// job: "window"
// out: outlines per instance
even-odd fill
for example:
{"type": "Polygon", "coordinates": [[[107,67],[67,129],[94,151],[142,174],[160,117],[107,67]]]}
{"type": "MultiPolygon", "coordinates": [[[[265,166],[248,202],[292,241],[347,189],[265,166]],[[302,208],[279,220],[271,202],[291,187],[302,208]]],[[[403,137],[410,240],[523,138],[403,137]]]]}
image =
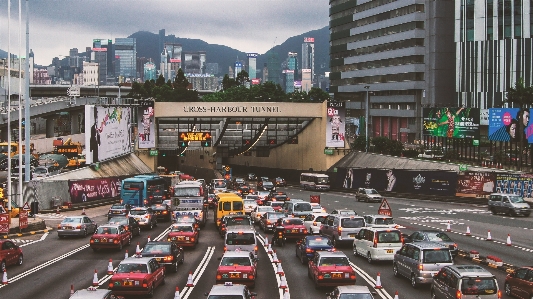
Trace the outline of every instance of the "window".
{"type": "Polygon", "coordinates": [[[528,271],[528,269],[524,268],[517,270],[515,276],[516,278],[521,279],[525,279],[526,275],[528,271]]]}

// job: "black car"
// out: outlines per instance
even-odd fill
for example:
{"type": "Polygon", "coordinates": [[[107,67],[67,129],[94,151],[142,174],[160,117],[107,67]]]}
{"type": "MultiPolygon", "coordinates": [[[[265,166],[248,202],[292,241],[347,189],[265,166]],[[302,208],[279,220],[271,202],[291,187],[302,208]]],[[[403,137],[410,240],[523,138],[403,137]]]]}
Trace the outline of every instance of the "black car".
{"type": "Polygon", "coordinates": [[[284,181],[286,180],[280,177],[276,177],[278,178],[275,178],[275,185],[278,186],[282,186],[286,187],[287,185],[286,181],[284,181]]]}
{"type": "Polygon", "coordinates": [[[262,190],[267,191],[275,191],[276,189],[274,184],[270,181],[263,181],[261,185],[262,190]]]}
{"type": "Polygon", "coordinates": [[[126,216],[116,216],[114,217],[113,217],[108,220],[108,224],[117,224],[122,225],[128,230],[132,232],[132,236],[139,236],[140,234],[140,227],[138,222],[135,218],[126,216]]]}
{"type": "Polygon", "coordinates": [[[174,273],[178,271],[178,265],[183,264],[184,260],[184,251],[182,247],[178,246],[174,243],[169,241],[149,241],[145,246],[142,253],[142,257],[155,257],[160,265],[164,265],[166,269],[174,273]]]}
{"type": "Polygon", "coordinates": [[[132,207],[128,204],[116,203],[118,204],[113,204],[110,208],[108,212],[108,220],[112,218],[112,217],[121,216],[127,216],[129,213],[132,207]]]}
{"type": "Polygon", "coordinates": [[[245,196],[251,193],[252,191],[252,190],[249,186],[243,185],[239,187],[238,186],[237,190],[240,194],[241,196],[245,196]]]}
{"type": "Polygon", "coordinates": [[[164,221],[171,221],[172,217],[172,212],[170,206],[166,204],[161,204],[157,203],[159,204],[153,204],[151,207],[154,212],[155,215],[156,213],[157,219],[161,219],[164,221]]]}
{"type": "Polygon", "coordinates": [[[248,180],[251,181],[255,181],[257,178],[255,174],[253,173],[248,173],[248,180]]]}
{"type": "Polygon", "coordinates": [[[307,264],[308,261],[313,258],[315,251],[324,250],[328,251],[334,249],[331,241],[328,237],[324,236],[307,236],[300,240],[296,242],[296,255],[300,260],[302,264],[307,264]]]}

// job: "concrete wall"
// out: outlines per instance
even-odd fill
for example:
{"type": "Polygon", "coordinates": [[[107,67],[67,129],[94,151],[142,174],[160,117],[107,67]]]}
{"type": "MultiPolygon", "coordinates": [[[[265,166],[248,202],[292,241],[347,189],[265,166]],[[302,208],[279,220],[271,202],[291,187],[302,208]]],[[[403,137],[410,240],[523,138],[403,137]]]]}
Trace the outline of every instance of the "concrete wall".
{"type": "MultiPolygon", "coordinates": [[[[57,137],[53,137],[51,138],[31,139],[30,143],[34,143],[37,153],[48,153],[53,151],[54,149],[53,144],[53,140],[57,139],[57,137]]],[[[68,139],[69,138],[71,138],[73,142],[80,142],[83,146],[85,143],[85,133],[82,133],[78,134],[70,135],[66,136],[62,136],[62,137],[64,141],[68,139]]]]}
{"type": "MultiPolygon", "coordinates": [[[[68,181],[39,181],[23,182],[23,199],[22,204],[27,203],[29,204],[36,201],[39,202],[39,209],[49,209],[53,207],[51,201],[55,198],[60,199],[60,202],[70,202],[70,197],[68,185],[68,181]]],[[[19,203],[19,198],[18,193],[12,196],[13,201],[19,203]]],[[[14,185],[13,188],[18,188],[18,185],[14,185]]]]}

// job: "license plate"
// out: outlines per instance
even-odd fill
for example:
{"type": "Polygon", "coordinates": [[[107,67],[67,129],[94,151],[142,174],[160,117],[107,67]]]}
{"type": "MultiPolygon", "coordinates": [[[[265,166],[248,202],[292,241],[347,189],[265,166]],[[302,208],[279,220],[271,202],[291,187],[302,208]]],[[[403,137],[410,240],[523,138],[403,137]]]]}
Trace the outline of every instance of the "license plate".
{"type": "Polygon", "coordinates": [[[348,234],[349,237],[354,238],[355,238],[355,235],[357,234],[348,234]]]}
{"type": "Polygon", "coordinates": [[[393,253],[393,249],[387,249],[386,252],[388,254],[392,254],[393,253]]]}
{"type": "Polygon", "coordinates": [[[181,241],[185,239],[184,238],[183,236],[179,236],[177,239],[181,241]]]}
{"type": "Polygon", "coordinates": [[[113,211],[114,214],[118,214],[122,212],[119,211],[113,211]]]}
{"type": "Polygon", "coordinates": [[[307,217],[305,216],[307,215],[301,215],[298,217],[303,218],[307,217]]]}
{"type": "Polygon", "coordinates": [[[342,277],[341,273],[333,273],[332,276],[332,278],[342,278],[342,277]]]}
{"type": "Polygon", "coordinates": [[[240,273],[230,273],[230,278],[240,278],[240,273]]]}
{"type": "Polygon", "coordinates": [[[123,283],[124,286],[133,286],[133,281],[129,280],[125,281],[123,283]]]}

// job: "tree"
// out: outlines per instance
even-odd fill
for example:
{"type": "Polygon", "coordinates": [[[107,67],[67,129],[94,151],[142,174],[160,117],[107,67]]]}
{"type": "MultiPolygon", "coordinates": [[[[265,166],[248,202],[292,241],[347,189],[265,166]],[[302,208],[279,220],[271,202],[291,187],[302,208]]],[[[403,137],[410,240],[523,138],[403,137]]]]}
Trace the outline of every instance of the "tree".
{"type": "Polygon", "coordinates": [[[164,75],[160,75],[157,79],[155,83],[155,85],[159,87],[162,86],[166,84],[165,79],[163,76],[164,75]]]}
{"type": "Polygon", "coordinates": [[[510,87],[507,91],[506,100],[505,102],[513,104],[513,106],[518,106],[520,109],[516,118],[518,122],[519,127],[518,132],[519,141],[520,145],[519,154],[520,158],[520,164],[523,161],[524,143],[526,137],[524,133],[525,127],[523,126],[529,122],[529,109],[525,109],[530,107],[533,103],[533,86],[525,86],[523,78],[519,78],[514,87],[510,87]]]}
{"type": "Polygon", "coordinates": [[[326,100],[329,100],[330,97],[328,93],[327,93],[321,89],[316,87],[312,87],[310,91],[308,93],[310,101],[315,102],[322,102],[326,100]]]}
{"type": "Polygon", "coordinates": [[[189,86],[189,82],[184,73],[182,69],[180,68],[178,71],[174,80],[174,84],[173,85],[174,89],[178,89],[181,88],[185,89],[189,86]]]}
{"type": "Polygon", "coordinates": [[[249,80],[249,73],[244,70],[243,70],[238,73],[235,81],[237,86],[242,86],[246,84],[249,80]]]}
{"type": "Polygon", "coordinates": [[[387,146],[387,152],[389,155],[400,156],[404,148],[404,146],[402,142],[398,140],[389,140],[389,142],[387,146]]]}
{"type": "Polygon", "coordinates": [[[227,90],[233,87],[237,86],[236,80],[232,78],[231,79],[227,73],[223,78],[222,83],[222,88],[223,90],[227,90]]]}
{"type": "Polygon", "coordinates": [[[390,140],[388,138],[384,137],[376,137],[372,138],[371,142],[374,146],[376,152],[379,153],[387,152],[387,149],[389,145],[390,140]]]}
{"type": "Polygon", "coordinates": [[[367,150],[366,149],[366,137],[363,133],[356,138],[352,144],[352,148],[356,150],[363,151],[367,150]]]}

